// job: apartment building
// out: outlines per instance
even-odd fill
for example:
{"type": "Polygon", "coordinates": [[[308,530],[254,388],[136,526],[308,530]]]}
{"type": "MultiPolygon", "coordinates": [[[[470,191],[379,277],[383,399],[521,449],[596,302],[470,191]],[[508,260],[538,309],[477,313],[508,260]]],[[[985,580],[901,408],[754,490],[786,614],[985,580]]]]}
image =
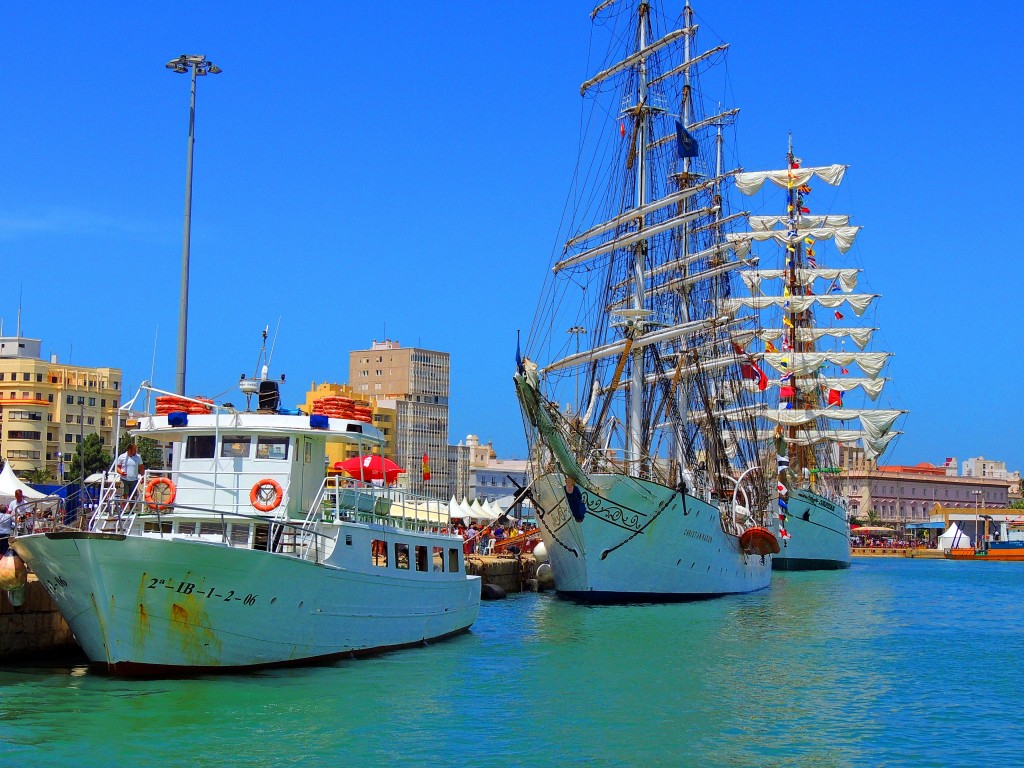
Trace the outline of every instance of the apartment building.
{"type": "Polygon", "coordinates": [[[41,340],[17,336],[0,338],[0,453],[16,473],[22,474],[44,468],[50,470],[54,478],[61,479],[78,444],[89,434],[98,434],[102,445],[113,452],[117,429],[124,426],[118,420],[118,408],[121,402],[122,371],[117,368],[62,365],[55,354],[45,361],[41,355],[41,340]]]}
{"type": "Polygon", "coordinates": [[[349,369],[349,384],[356,395],[386,401],[388,407],[394,407],[395,450],[392,459],[407,470],[408,484],[411,490],[440,498],[448,498],[454,493],[457,479],[453,474],[459,467],[458,455],[450,455],[448,443],[450,362],[449,353],[412,347],[403,347],[395,340],[374,341],[369,349],[350,352],[349,369]],[[430,480],[425,482],[422,473],[422,461],[425,454],[429,458],[430,480]]]}

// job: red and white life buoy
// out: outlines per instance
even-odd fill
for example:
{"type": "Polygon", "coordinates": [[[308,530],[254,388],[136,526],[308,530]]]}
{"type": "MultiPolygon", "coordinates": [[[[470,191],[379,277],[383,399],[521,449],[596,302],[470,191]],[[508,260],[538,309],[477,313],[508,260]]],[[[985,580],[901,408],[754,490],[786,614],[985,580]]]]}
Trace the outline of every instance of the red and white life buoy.
{"type": "Polygon", "coordinates": [[[276,480],[265,478],[256,482],[250,492],[250,501],[253,507],[258,510],[264,512],[269,512],[277,508],[281,503],[283,499],[283,490],[281,486],[276,480]]]}
{"type": "Polygon", "coordinates": [[[152,509],[166,509],[172,505],[176,496],[176,486],[169,478],[163,477],[154,477],[148,481],[145,487],[144,498],[147,505],[152,509]],[[167,489],[159,492],[155,498],[154,491],[162,486],[167,489]]]}

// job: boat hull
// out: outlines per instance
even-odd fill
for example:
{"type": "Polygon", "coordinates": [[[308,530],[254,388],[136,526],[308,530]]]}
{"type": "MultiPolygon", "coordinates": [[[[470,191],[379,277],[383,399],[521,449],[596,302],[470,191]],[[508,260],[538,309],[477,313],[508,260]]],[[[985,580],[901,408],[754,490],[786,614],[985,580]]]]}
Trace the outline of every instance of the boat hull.
{"type": "Polygon", "coordinates": [[[89,659],[116,674],[139,675],[225,671],[306,663],[424,643],[468,630],[479,610],[480,579],[454,573],[442,580],[412,571],[406,575],[357,571],[254,550],[172,539],[78,532],[21,536],[14,545],[53,598],[89,659]]]}
{"type": "Polygon", "coordinates": [[[742,553],[738,537],[724,532],[718,508],[674,489],[632,477],[612,474],[588,475],[586,488],[581,488],[584,519],[577,522],[570,509],[561,474],[547,474],[534,483],[534,501],[541,510],[538,523],[547,551],[558,595],[581,603],[667,602],[692,601],[755,591],[770,585],[772,558],[742,553]]]}
{"type": "Polygon", "coordinates": [[[955,560],[965,560],[1015,562],[1024,562],[1024,543],[1018,542],[994,542],[988,544],[985,549],[977,551],[973,548],[955,548],[948,550],[945,558],[955,560]]]}
{"type": "Polygon", "coordinates": [[[835,570],[849,568],[851,564],[850,527],[845,509],[808,490],[793,490],[789,496],[785,528],[790,537],[782,538],[778,516],[773,520],[771,528],[782,544],[782,551],[773,557],[772,565],[775,570],[793,571],[802,570],[835,570]]]}

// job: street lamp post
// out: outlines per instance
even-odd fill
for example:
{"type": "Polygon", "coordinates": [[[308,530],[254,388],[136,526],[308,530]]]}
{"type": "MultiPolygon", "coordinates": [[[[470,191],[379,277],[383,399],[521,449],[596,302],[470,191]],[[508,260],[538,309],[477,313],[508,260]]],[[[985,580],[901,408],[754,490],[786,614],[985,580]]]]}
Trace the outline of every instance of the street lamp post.
{"type": "Polygon", "coordinates": [[[166,63],[166,67],[177,73],[191,73],[190,111],[188,140],[182,261],[176,375],[176,394],[185,395],[189,265],[192,179],[193,161],[196,77],[211,74],[219,74],[222,70],[211,62],[203,55],[182,55],[166,63]]]}

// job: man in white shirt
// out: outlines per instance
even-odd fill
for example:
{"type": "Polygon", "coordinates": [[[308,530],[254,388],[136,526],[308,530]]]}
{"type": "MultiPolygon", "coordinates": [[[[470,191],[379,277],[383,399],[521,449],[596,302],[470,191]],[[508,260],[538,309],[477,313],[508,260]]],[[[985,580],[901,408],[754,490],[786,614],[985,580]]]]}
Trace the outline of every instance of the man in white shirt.
{"type": "Polygon", "coordinates": [[[9,548],[9,541],[14,532],[15,520],[15,515],[11,513],[7,507],[0,507],[0,556],[6,554],[9,548]]]}
{"type": "Polygon", "coordinates": [[[137,453],[137,445],[129,444],[125,452],[118,456],[115,466],[116,471],[121,478],[122,496],[127,499],[134,493],[141,474],[145,469],[140,456],[137,453]]]}

